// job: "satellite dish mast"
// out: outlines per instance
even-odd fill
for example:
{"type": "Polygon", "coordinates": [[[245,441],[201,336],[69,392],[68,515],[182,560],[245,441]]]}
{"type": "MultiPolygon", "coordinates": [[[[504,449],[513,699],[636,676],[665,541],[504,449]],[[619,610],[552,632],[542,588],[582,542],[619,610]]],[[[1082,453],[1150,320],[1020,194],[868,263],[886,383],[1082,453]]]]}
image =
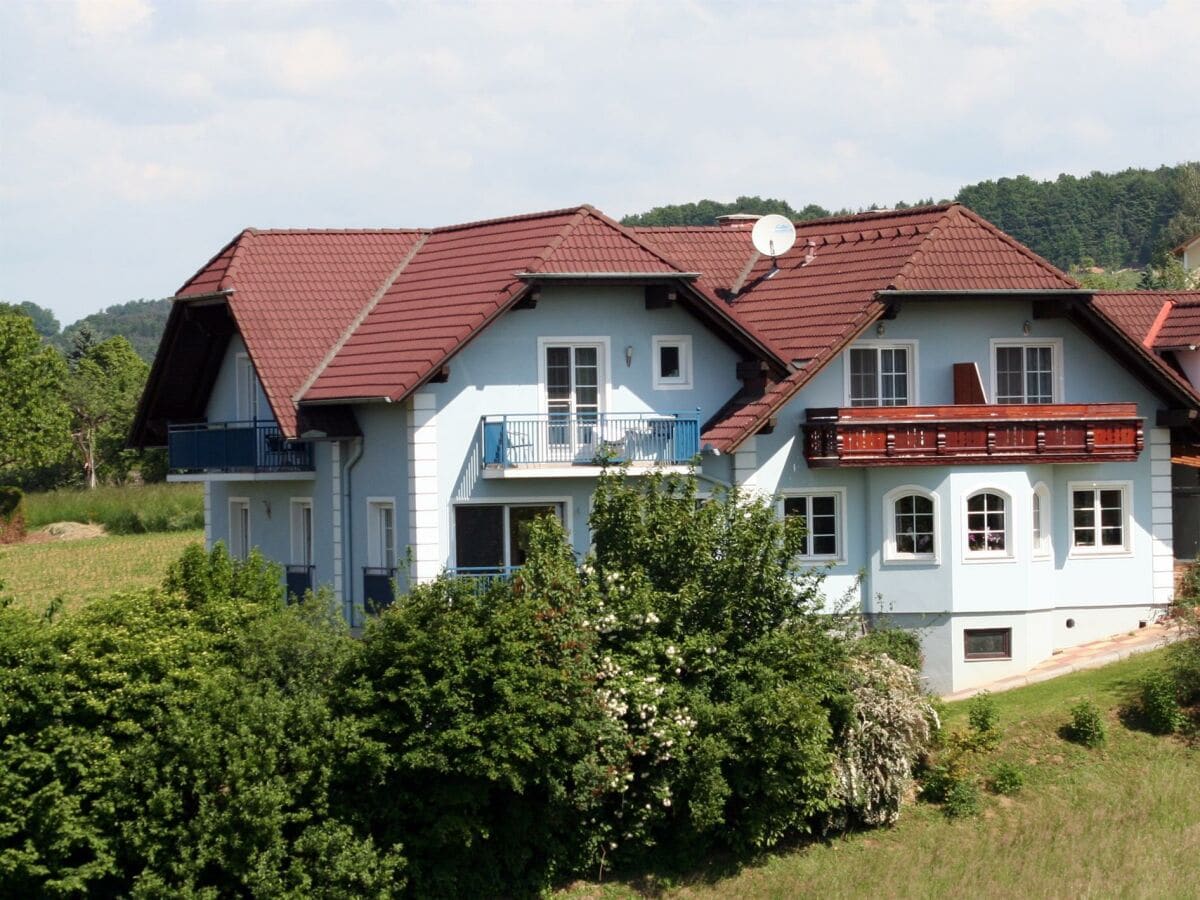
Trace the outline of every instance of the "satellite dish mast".
{"type": "Polygon", "coordinates": [[[751,238],[754,248],[761,254],[772,258],[772,268],[766,277],[772,277],[778,270],[776,258],[791,249],[796,240],[796,230],[790,220],[779,214],[768,214],[759,219],[752,228],[751,238]]]}

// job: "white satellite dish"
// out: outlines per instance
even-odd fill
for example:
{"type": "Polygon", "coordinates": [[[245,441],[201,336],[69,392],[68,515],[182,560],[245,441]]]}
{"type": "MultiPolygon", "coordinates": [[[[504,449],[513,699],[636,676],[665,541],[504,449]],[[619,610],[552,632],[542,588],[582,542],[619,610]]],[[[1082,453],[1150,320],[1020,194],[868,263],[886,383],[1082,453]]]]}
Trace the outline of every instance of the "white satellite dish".
{"type": "Polygon", "coordinates": [[[751,235],[753,245],[760,254],[774,258],[783,255],[794,245],[796,238],[796,229],[786,217],[776,214],[769,214],[760,218],[753,227],[751,235]]]}

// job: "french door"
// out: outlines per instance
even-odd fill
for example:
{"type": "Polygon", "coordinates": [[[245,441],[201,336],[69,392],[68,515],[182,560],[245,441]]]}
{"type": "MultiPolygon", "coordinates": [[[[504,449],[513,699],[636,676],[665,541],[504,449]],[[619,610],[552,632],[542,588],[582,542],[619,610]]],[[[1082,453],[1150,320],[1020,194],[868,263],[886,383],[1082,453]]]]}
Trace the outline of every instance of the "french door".
{"type": "Polygon", "coordinates": [[[549,456],[551,460],[573,461],[578,457],[594,457],[601,406],[602,365],[601,346],[594,344],[566,344],[545,346],[545,364],[547,411],[549,415],[547,434],[549,456]]]}

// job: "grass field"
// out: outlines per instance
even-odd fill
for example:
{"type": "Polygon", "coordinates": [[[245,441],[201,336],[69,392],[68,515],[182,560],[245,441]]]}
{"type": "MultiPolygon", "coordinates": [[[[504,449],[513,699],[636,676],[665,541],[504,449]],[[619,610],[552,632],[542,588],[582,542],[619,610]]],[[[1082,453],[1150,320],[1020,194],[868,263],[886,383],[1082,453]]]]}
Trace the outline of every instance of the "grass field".
{"type": "Polygon", "coordinates": [[[203,494],[200,484],[163,484],[148,485],[102,486],[93,490],[63,489],[26,495],[24,503],[27,527],[32,530],[51,523],[67,521],[102,524],[111,534],[130,534],[194,530],[203,527],[203,494]]]}
{"type": "MultiPolygon", "coordinates": [[[[1118,719],[1118,708],[1129,700],[1140,677],[1164,661],[1159,650],[1106,667],[997,695],[1004,740],[980,768],[984,770],[1002,759],[1025,767],[1027,784],[1013,799],[988,795],[978,819],[948,820],[938,808],[923,804],[906,807],[898,826],[780,852],[734,874],[715,872],[671,880],[651,878],[634,883],[576,884],[564,894],[571,898],[621,898],[653,895],[684,898],[917,897],[1057,898],[1124,897],[1182,898],[1200,895],[1200,752],[1178,738],[1158,737],[1125,728],[1118,719]],[[1089,751],[1058,736],[1071,705],[1087,697],[1104,710],[1109,738],[1103,747],[1089,751]]],[[[965,702],[948,708],[947,728],[966,729],[965,702]]]]}
{"type": "Polygon", "coordinates": [[[66,612],[77,609],[90,598],[120,591],[154,586],[160,583],[168,565],[178,557],[187,545],[204,540],[201,529],[160,534],[106,536],[92,539],[15,545],[0,545],[0,581],[4,581],[4,592],[22,605],[38,610],[44,609],[57,596],[62,595],[66,612]]]}

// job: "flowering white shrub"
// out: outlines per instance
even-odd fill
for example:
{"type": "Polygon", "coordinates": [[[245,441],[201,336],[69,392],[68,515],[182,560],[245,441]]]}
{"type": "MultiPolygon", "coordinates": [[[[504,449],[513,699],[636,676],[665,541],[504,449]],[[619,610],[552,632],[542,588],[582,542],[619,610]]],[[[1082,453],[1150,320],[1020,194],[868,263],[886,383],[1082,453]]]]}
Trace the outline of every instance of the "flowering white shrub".
{"type": "Polygon", "coordinates": [[[898,818],[902,801],[912,786],[914,764],[938,725],[936,712],[920,689],[919,675],[916,671],[882,655],[856,657],[850,663],[851,693],[853,704],[851,720],[838,745],[835,765],[841,802],[846,815],[859,823],[875,826],[893,824],[898,818]]]}

